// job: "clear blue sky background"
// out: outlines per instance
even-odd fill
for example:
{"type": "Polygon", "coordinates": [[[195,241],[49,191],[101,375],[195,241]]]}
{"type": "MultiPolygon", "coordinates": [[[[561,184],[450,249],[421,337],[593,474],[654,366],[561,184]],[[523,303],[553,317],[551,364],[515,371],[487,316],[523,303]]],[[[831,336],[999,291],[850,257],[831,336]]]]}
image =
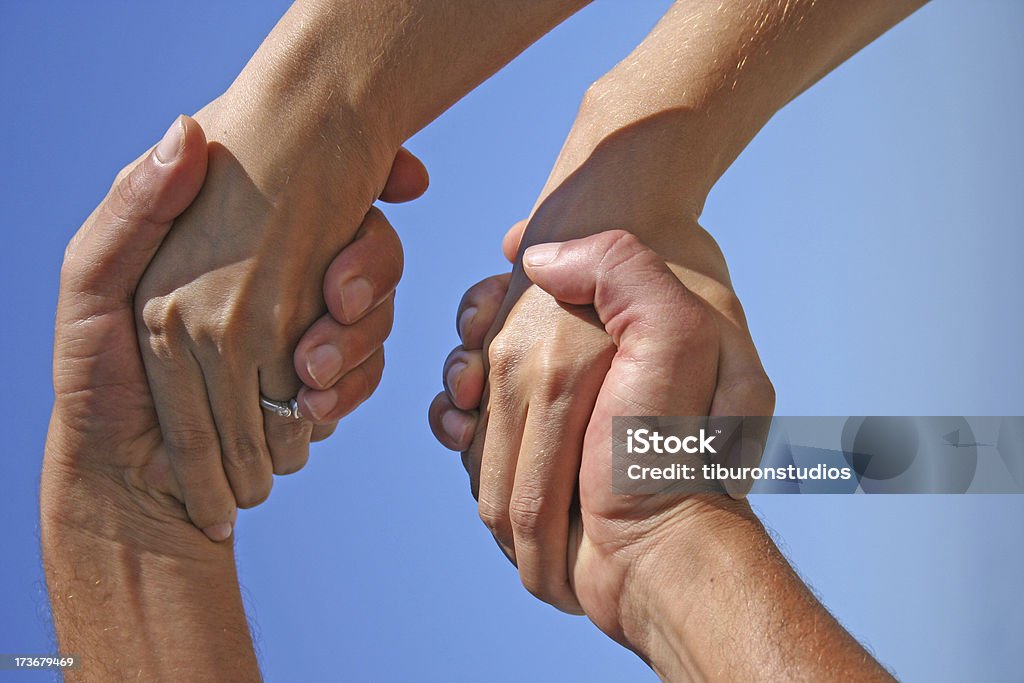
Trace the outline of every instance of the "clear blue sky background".
{"type": "MultiPolygon", "coordinates": [[[[665,1],[598,0],[409,142],[432,171],[433,186],[423,201],[388,211],[407,245],[407,265],[382,389],[327,442],[317,447],[306,471],[278,482],[268,504],[242,515],[238,531],[241,576],[268,680],[499,681],[617,681],[653,679],[640,661],[605,638],[585,620],[563,615],[529,597],[478,521],[458,457],[437,446],[427,430],[424,410],[440,384],[440,364],[454,342],[453,310],[464,287],[504,267],[497,245],[504,228],[529,211],[568,129],[584,87],[627,53],[668,5],[665,1]]],[[[1024,314],[1022,310],[1024,235],[1024,4],[1016,0],[937,0],[848,63],[775,118],[715,189],[703,219],[725,250],[764,360],[778,390],[780,414],[1024,414],[1024,314]]],[[[3,475],[0,479],[0,652],[53,652],[38,550],[37,479],[50,401],[49,358],[58,269],[65,242],[104,193],[116,170],[154,142],[178,113],[194,111],[225,88],[286,7],[284,0],[259,2],[14,2],[0,2],[0,207],[0,284],[4,293],[0,371],[3,475]]],[[[753,501],[797,567],[843,623],[903,679],[920,681],[1021,680],[1024,629],[1024,496],[774,497],[753,501]]],[[[47,678],[10,673],[11,681],[47,678]]]]}

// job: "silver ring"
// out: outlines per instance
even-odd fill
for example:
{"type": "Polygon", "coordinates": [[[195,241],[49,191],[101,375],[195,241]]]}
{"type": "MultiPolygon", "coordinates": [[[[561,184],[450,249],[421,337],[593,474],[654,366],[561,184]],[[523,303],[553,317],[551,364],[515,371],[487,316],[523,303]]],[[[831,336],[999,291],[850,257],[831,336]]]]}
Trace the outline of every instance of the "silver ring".
{"type": "Polygon", "coordinates": [[[268,398],[260,394],[260,403],[261,407],[276,414],[280,417],[286,418],[301,419],[297,400],[294,398],[288,401],[276,401],[268,398]]]}

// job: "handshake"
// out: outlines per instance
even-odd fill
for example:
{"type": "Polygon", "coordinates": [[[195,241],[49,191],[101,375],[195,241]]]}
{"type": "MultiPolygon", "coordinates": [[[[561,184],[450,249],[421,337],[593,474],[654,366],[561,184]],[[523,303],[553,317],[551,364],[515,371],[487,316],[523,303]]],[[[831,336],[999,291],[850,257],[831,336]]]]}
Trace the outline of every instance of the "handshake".
{"type": "MultiPolygon", "coordinates": [[[[400,143],[581,4],[560,2],[447,13],[435,1],[417,4],[416,31],[394,33],[389,12],[323,11],[325,3],[297,2],[229,91],[193,117],[180,117],[155,147],[123,172],[68,246],[61,276],[54,351],[54,402],[42,474],[41,527],[46,576],[61,649],[84,657],[80,680],[255,680],[260,678],[240,596],[231,541],[238,511],[266,500],[274,479],[306,466],[310,442],[329,437],[339,421],[373,393],[380,380],[404,258],[399,238],[374,201],[411,201],[427,190],[427,170],[400,143]],[[401,48],[363,59],[359,40],[383,32],[401,48]],[[422,37],[447,34],[469,55],[461,62],[422,37]],[[338,68],[363,76],[336,88],[338,68]]],[[[870,2],[851,8],[806,8],[788,34],[784,9],[772,52],[789,70],[772,69],[758,48],[743,74],[720,74],[722,44],[757,48],[765,17],[700,1],[676,5],[631,57],[592,87],[531,217],[508,230],[502,246],[512,271],[486,279],[467,290],[455,314],[461,343],[444,361],[444,389],[429,406],[429,422],[440,443],[461,453],[481,518],[532,594],[566,612],[583,615],[670,680],[880,679],[890,677],[830,616],[787,564],[745,502],[742,482],[726,482],[726,495],[625,495],[612,492],[612,416],[770,416],[775,402],[717,243],[697,223],[705,194],[769,115],[847,55],[846,48],[806,49],[815,26],[846,26],[860,45],[914,9],[914,2],[870,2]],[[687,43],[688,59],[678,60],[671,37],[699,24],[716,29],[687,43]],[[704,65],[715,73],[671,73],[676,61],[704,65]],[[692,83],[712,84],[696,103],[692,83]]]]}
{"type": "MultiPolygon", "coordinates": [[[[638,652],[665,678],[699,677],[722,665],[719,648],[705,639],[706,630],[728,628],[752,645],[800,625],[775,620],[779,603],[805,619],[824,619],[827,625],[816,637],[840,640],[829,668],[874,665],[796,579],[744,501],[724,496],[615,496],[611,483],[611,416],[708,413],[725,400],[719,392],[722,342],[715,310],[686,287],[658,255],[622,230],[525,248],[521,261],[530,302],[559,323],[554,335],[518,347],[506,327],[493,335],[514,275],[489,277],[465,293],[457,317],[462,343],[445,362],[446,389],[430,405],[430,422],[440,442],[462,452],[483,519],[531,592],[566,612],[585,614],[609,636],[638,652]],[[699,596],[726,590],[717,605],[699,596]]],[[[182,117],[157,148],[122,176],[69,245],[62,274],[54,359],[55,402],[44,465],[42,501],[44,555],[56,626],[65,650],[80,652],[94,662],[80,673],[88,681],[145,673],[145,678],[221,680],[226,662],[213,654],[231,651],[230,677],[257,679],[228,541],[234,519],[199,530],[190,501],[247,507],[260,501],[223,480],[223,471],[260,462],[193,458],[165,437],[138,344],[133,301],[140,280],[203,185],[208,145],[197,122],[182,117]],[[218,502],[218,486],[233,492],[218,502]]],[[[299,426],[321,437],[376,386],[382,365],[380,345],[390,325],[392,292],[399,273],[368,272],[366,255],[398,243],[380,212],[370,211],[353,244],[334,257],[324,284],[328,312],[303,335],[295,353],[295,368],[302,380],[299,419],[267,411],[266,424],[299,426]],[[384,297],[361,318],[335,319],[345,300],[335,280],[365,276],[384,297]],[[319,372],[324,346],[355,354],[356,362],[319,372]],[[319,412],[325,395],[335,406],[319,412]]],[[[729,405],[770,413],[772,400],[768,381],[742,390],[751,403],[729,405]]],[[[282,460],[274,449],[266,466],[283,475],[305,463],[303,456],[282,460]]],[[[763,672],[764,662],[730,656],[729,674],[763,672]]],[[[505,238],[506,254],[514,260],[525,224],[518,224],[505,238]]],[[[417,170],[405,152],[396,162],[417,170]]]]}

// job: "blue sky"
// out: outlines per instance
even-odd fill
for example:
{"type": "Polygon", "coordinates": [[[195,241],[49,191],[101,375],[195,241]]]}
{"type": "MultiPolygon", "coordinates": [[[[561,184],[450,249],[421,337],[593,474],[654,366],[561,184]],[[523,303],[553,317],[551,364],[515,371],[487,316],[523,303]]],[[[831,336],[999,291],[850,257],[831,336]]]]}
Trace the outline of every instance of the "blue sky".
{"type": "MultiPolygon", "coordinates": [[[[453,319],[457,299],[470,283],[504,268],[498,247],[504,228],[528,212],[565,136],[584,88],[638,43],[668,2],[597,0],[409,142],[431,170],[433,185],[424,200],[387,210],[406,246],[407,263],[382,389],[315,452],[305,472],[278,481],[268,504],[242,515],[238,530],[241,576],[268,680],[651,680],[644,664],[580,619],[563,615],[529,597],[478,521],[459,460],[434,442],[426,426],[425,408],[440,385],[440,364],[455,341],[453,319]]],[[[778,414],[1024,415],[1024,362],[1021,358],[1024,227],[1024,4],[1013,0],[936,0],[777,115],[726,175],[709,199],[702,223],[720,240],[779,399],[778,414]]],[[[5,131],[0,149],[0,283],[3,287],[4,476],[0,480],[0,652],[52,652],[38,553],[37,485],[50,401],[49,361],[58,269],[65,242],[105,192],[117,170],[154,142],[178,113],[195,111],[225,88],[286,7],[287,2],[97,2],[0,3],[0,130],[5,131]]],[[[801,573],[842,621],[904,680],[1007,680],[1020,675],[1024,614],[1024,496],[812,497],[762,496],[753,502],[801,573]]]]}

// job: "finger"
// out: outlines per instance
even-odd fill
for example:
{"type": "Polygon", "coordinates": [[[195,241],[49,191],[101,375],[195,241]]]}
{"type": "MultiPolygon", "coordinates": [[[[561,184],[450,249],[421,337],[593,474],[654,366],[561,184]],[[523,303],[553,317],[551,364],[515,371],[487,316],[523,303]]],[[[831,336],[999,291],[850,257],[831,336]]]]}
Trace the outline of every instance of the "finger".
{"type": "Polygon", "coordinates": [[[506,555],[515,563],[514,537],[509,512],[517,461],[521,448],[523,430],[528,414],[526,399],[518,390],[516,381],[523,351],[515,341],[509,339],[503,331],[493,339],[488,349],[488,385],[489,401],[472,446],[479,448],[480,433],[484,434],[480,458],[478,511],[482,520],[506,555]]]}
{"type": "MultiPolygon", "coordinates": [[[[710,412],[711,417],[743,417],[741,438],[732,440],[727,450],[718,455],[718,462],[730,468],[755,467],[760,464],[770,427],[775,404],[775,391],[760,362],[756,349],[745,331],[738,328],[736,323],[719,315],[718,322],[722,341],[719,360],[718,381],[710,412]]],[[[727,479],[722,482],[729,495],[736,499],[744,498],[753,487],[754,479],[727,479]]]]}
{"type": "Polygon", "coordinates": [[[221,371],[204,375],[215,426],[219,437],[223,467],[238,507],[245,509],[259,505],[269,496],[273,483],[273,474],[276,468],[265,434],[264,411],[258,401],[260,386],[258,369],[255,363],[239,362],[237,366],[230,365],[233,361],[229,356],[218,356],[213,359],[199,358],[207,368],[216,363],[221,371]]]}
{"type": "Polygon", "coordinates": [[[224,469],[220,445],[203,376],[196,360],[189,354],[176,353],[172,349],[182,347],[168,342],[166,337],[150,333],[149,325],[139,325],[140,345],[150,383],[164,388],[154,399],[156,411],[169,461],[191,521],[213,541],[223,541],[231,535],[236,512],[235,498],[224,469]]]}
{"type": "Polygon", "coordinates": [[[460,347],[456,347],[446,360],[444,365],[443,378],[445,389],[453,405],[462,411],[474,411],[479,408],[485,383],[485,371],[482,351],[467,351],[460,347]]]}
{"type": "Polygon", "coordinates": [[[75,292],[88,294],[99,306],[111,301],[121,304],[130,302],[143,273],[171,227],[172,223],[195,199],[204,181],[207,167],[207,153],[205,136],[199,124],[189,117],[181,116],[171,125],[158,145],[138,163],[118,177],[108,195],[87,220],[68,246],[61,286],[75,292]]]}
{"type": "MultiPolygon", "coordinates": [[[[280,474],[292,473],[302,468],[308,460],[309,446],[313,425],[308,419],[297,419],[293,416],[283,416],[261,406],[262,418],[262,432],[270,455],[273,473],[280,474]]],[[[254,394],[236,394],[235,401],[246,400],[258,404],[260,395],[274,401],[285,403],[296,397],[301,384],[296,377],[292,368],[275,363],[259,366],[258,385],[254,394]]]]}
{"type": "Polygon", "coordinates": [[[525,272],[534,282],[560,300],[580,304],[591,303],[618,348],[593,409],[584,444],[585,451],[596,455],[581,464],[591,484],[589,496],[612,491],[610,449],[612,416],[706,416],[710,409],[718,368],[718,331],[709,308],[677,279],[659,257],[626,232],[612,231],[557,245],[543,245],[535,251],[532,246],[524,254],[525,272]]]}
{"type": "Polygon", "coordinates": [[[392,203],[400,203],[415,200],[425,193],[429,185],[429,175],[421,160],[402,146],[397,153],[388,178],[380,196],[381,201],[392,203]]]}
{"type": "Polygon", "coordinates": [[[392,329],[394,314],[394,296],[390,297],[353,325],[342,325],[329,315],[325,315],[310,327],[298,344],[294,356],[295,370],[303,384],[314,390],[328,390],[339,378],[367,360],[374,352],[382,347],[392,329]]]}
{"type": "Polygon", "coordinates": [[[596,397],[605,373],[591,372],[571,383],[550,384],[541,390],[542,395],[532,397],[517,463],[509,507],[510,522],[513,531],[516,562],[523,585],[536,597],[567,613],[582,614],[581,608],[570,585],[568,566],[570,512],[577,487],[584,435],[593,409],[593,400],[587,405],[573,405],[572,411],[562,408],[587,396],[596,397]]]}
{"type": "Polygon", "coordinates": [[[372,206],[351,243],[337,255],[328,268],[324,279],[323,290],[325,302],[333,318],[342,324],[352,324],[389,297],[397,285],[403,271],[403,256],[401,244],[397,235],[382,213],[372,206]]]}
{"type": "Polygon", "coordinates": [[[485,384],[479,410],[476,412],[474,429],[469,438],[469,445],[463,449],[461,456],[462,464],[469,478],[472,497],[479,502],[481,467],[482,458],[489,413],[490,397],[490,387],[485,384]]]}
{"type": "Polygon", "coordinates": [[[445,392],[441,392],[433,400],[428,410],[428,421],[435,438],[445,447],[454,451],[463,451],[469,447],[474,433],[477,419],[475,411],[462,411],[453,405],[450,398],[445,392]]]}
{"type": "Polygon", "coordinates": [[[485,336],[496,320],[507,293],[512,273],[505,273],[487,278],[472,286],[463,296],[457,309],[456,322],[457,331],[464,347],[468,349],[482,349],[485,336]]]}
{"type": "Polygon", "coordinates": [[[325,440],[334,434],[338,425],[337,421],[322,425],[318,424],[314,425],[311,437],[311,442],[317,442],[325,440]]]}
{"type": "Polygon", "coordinates": [[[300,391],[297,399],[303,413],[307,419],[319,423],[327,423],[336,422],[350,413],[373,394],[381,379],[384,366],[384,350],[380,347],[364,362],[340,378],[330,389],[321,391],[303,387],[300,391]]]}
{"type": "Polygon", "coordinates": [[[713,387],[717,370],[718,346],[717,328],[705,304],[678,280],[660,257],[628,232],[615,230],[559,244],[534,245],[526,250],[523,259],[526,274],[536,284],[560,301],[576,304],[592,304],[606,330],[624,357],[643,361],[630,364],[631,382],[638,394],[671,399],[674,408],[680,407],[675,398],[686,397],[695,412],[661,414],[702,415],[710,408],[710,397],[678,391],[680,387],[713,387]],[[653,383],[646,387],[636,385],[641,376],[653,383]],[[680,375],[675,377],[662,368],[671,368],[680,375]],[[708,359],[714,359],[716,368],[708,368],[708,359]]]}
{"type": "Polygon", "coordinates": [[[528,224],[528,220],[524,219],[513,224],[503,237],[502,244],[502,251],[504,256],[510,263],[514,263],[517,259],[524,232],[528,224]]]}

